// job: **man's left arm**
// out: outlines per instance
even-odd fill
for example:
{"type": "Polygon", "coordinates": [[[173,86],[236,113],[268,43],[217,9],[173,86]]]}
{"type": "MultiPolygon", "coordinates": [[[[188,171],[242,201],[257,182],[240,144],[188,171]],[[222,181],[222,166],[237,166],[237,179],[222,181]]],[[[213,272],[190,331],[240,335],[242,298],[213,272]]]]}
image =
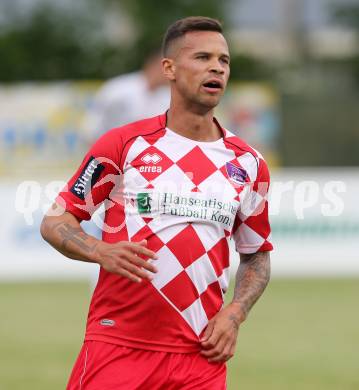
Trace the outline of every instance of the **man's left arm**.
{"type": "Polygon", "coordinates": [[[201,354],[211,362],[216,362],[227,361],[234,355],[239,327],[242,322],[246,319],[250,310],[265,290],[270,278],[270,256],[268,251],[249,254],[240,254],[240,263],[236,275],[234,293],[232,302],[215,315],[209,322],[201,341],[202,349],[201,354]]]}

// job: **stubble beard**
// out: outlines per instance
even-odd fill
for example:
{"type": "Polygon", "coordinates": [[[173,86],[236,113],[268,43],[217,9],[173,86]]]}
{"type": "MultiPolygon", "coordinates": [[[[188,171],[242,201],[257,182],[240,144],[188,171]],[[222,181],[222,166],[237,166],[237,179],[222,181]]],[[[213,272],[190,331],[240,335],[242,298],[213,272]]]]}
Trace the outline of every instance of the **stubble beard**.
{"type": "Polygon", "coordinates": [[[181,87],[177,86],[177,93],[187,110],[198,114],[203,115],[214,109],[220,102],[223,95],[223,93],[217,97],[213,96],[214,97],[208,96],[199,90],[195,91],[191,91],[186,88],[181,87]]]}
{"type": "Polygon", "coordinates": [[[196,108],[196,111],[203,113],[205,113],[214,109],[220,102],[222,95],[215,99],[214,98],[210,99],[206,98],[205,96],[201,96],[201,92],[196,94],[192,94],[192,95],[188,97],[189,106],[193,107],[191,108],[196,108]]]}

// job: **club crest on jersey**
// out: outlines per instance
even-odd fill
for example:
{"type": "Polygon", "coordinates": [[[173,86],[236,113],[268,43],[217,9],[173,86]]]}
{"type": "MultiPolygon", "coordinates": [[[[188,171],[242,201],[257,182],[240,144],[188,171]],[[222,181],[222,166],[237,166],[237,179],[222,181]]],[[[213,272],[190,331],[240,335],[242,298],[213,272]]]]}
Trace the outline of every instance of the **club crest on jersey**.
{"type": "Polygon", "coordinates": [[[98,180],[101,173],[104,169],[104,167],[99,161],[95,159],[92,155],[88,160],[84,167],[79,176],[73,185],[70,190],[74,195],[83,200],[88,193],[98,180]]]}
{"type": "Polygon", "coordinates": [[[246,171],[242,168],[238,167],[232,163],[227,161],[226,165],[226,169],[229,179],[236,183],[237,184],[244,184],[248,175],[246,171]]]}

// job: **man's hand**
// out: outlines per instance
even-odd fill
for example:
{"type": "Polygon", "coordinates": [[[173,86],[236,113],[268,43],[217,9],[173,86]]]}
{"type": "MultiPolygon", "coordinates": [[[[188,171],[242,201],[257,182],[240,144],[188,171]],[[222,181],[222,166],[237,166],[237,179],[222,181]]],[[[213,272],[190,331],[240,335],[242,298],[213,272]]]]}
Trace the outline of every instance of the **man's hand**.
{"type": "Polygon", "coordinates": [[[152,264],[147,261],[147,259],[157,259],[156,254],[147,248],[146,249],[147,241],[143,240],[137,243],[124,241],[112,244],[103,242],[97,245],[95,257],[98,263],[107,271],[127,278],[134,282],[138,283],[145,279],[152,280],[153,278],[150,273],[146,272],[156,273],[157,269],[152,264]]]}
{"type": "Polygon", "coordinates": [[[234,355],[238,333],[240,323],[243,321],[240,311],[237,305],[232,303],[227,306],[217,313],[209,322],[201,340],[202,349],[201,354],[208,359],[209,362],[224,362],[230,359],[234,355]]]}
{"type": "Polygon", "coordinates": [[[268,252],[260,252],[251,254],[241,254],[240,258],[241,260],[236,276],[233,300],[229,305],[217,313],[209,322],[201,341],[202,349],[201,354],[207,358],[211,362],[216,362],[225,361],[229,359],[233,356],[235,349],[239,326],[246,318],[250,310],[254,304],[262,294],[268,283],[270,275],[270,257],[268,252]]]}
{"type": "Polygon", "coordinates": [[[42,222],[40,230],[44,239],[58,251],[69,258],[89,262],[100,264],[105,270],[127,278],[135,282],[141,282],[143,278],[151,280],[151,276],[147,271],[154,273],[158,271],[147,259],[157,259],[156,254],[147,248],[147,241],[135,242],[124,241],[116,243],[107,243],[97,239],[84,232],[78,219],[70,213],[65,211],[61,206],[55,203],[51,208],[51,213],[45,216],[42,222]],[[51,214],[56,210],[56,215],[51,214]]]}

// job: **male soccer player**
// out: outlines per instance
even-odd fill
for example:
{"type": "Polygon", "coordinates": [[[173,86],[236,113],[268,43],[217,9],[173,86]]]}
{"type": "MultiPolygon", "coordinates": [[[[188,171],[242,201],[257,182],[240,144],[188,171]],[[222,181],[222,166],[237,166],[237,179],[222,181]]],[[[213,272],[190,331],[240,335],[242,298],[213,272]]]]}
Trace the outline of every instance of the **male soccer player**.
{"type": "Polygon", "coordinates": [[[86,119],[88,134],[88,138],[93,141],[109,129],[155,115],[167,109],[169,104],[169,92],[168,83],[163,74],[161,64],[161,51],[158,49],[145,58],[142,69],[134,72],[117,76],[105,82],[96,95],[93,107],[86,119]]]}
{"type": "Polygon", "coordinates": [[[239,327],[267,285],[270,272],[269,251],[273,248],[269,241],[270,230],[266,197],[269,180],[267,166],[260,154],[222,127],[213,116],[213,109],[218,103],[228,82],[230,55],[219,21],[204,17],[190,17],[178,21],[169,27],[163,42],[163,71],[171,86],[171,103],[167,113],[111,130],[104,135],[94,144],[42,223],[41,232],[46,241],[69,258],[101,264],[100,277],[91,302],[84,343],[68,383],[68,390],[127,389],[226,389],[226,361],[233,356],[239,327]],[[233,301],[223,308],[223,295],[228,286],[229,268],[228,241],[232,236],[241,260],[237,273],[233,301]],[[104,201],[106,210],[102,241],[84,233],[80,226],[82,220],[90,219],[93,212],[104,201]]]}

